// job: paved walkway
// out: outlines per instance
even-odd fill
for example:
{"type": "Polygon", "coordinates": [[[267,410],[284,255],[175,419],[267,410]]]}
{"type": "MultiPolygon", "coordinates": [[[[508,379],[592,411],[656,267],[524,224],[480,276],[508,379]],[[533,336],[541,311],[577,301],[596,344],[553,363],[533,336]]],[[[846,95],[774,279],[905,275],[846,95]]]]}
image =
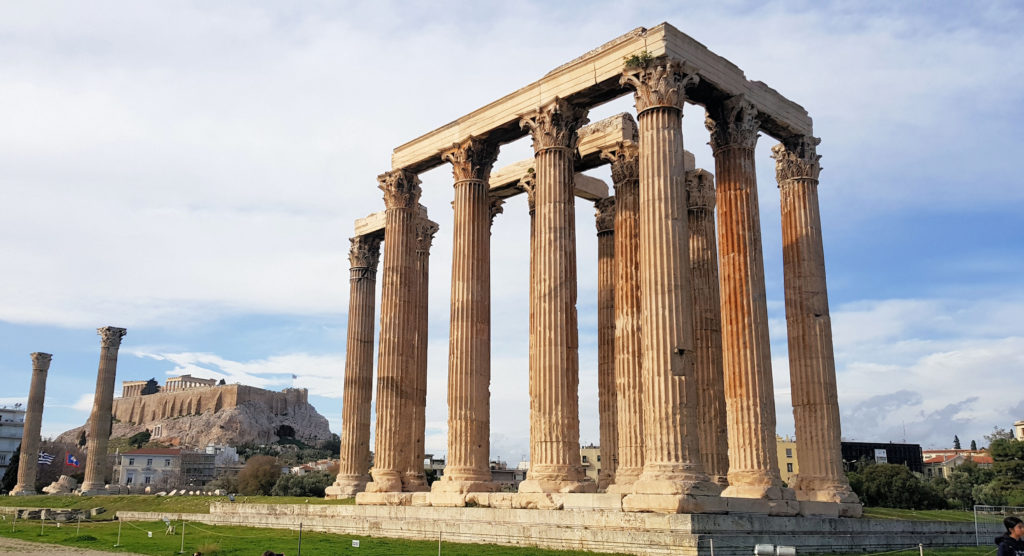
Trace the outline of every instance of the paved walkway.
{"type": "Polygon", "coordinates": [[[26,556],[74,555],[83,556],[145,556],[134,553],[87,550],[75,547],[25,541],[18,539],[0,537],[0,554],[15,554],[26,556]]]}

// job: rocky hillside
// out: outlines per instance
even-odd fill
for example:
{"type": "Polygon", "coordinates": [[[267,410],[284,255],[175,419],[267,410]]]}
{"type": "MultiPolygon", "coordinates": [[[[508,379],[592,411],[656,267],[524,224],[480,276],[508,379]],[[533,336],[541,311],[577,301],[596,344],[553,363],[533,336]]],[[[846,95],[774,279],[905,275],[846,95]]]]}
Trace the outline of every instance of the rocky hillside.
{"type": "MultiPolygon", "coordinates": [[[[209,411],[196,415],[166,418],[139,425],[120,422],[115,422],[112,429],[112,438],[127,438],[137,433],[147,430],[153,433],[153,440],[166,444],[201,450],[209,443],[235,445],[250,443],[265,444],[277,442],[283,437],[293,436],[309,445],[316,445],[332,438],[327,419],[321,415],[308,403],[296,403],[286,414],[276,415],[261,402],[247,401],[235,407],[214,412],[209,411]]],[[[87,430],[87,425],[64,432],[58,437],[59,441],[78,442],[82,430],[87,430]]]]}

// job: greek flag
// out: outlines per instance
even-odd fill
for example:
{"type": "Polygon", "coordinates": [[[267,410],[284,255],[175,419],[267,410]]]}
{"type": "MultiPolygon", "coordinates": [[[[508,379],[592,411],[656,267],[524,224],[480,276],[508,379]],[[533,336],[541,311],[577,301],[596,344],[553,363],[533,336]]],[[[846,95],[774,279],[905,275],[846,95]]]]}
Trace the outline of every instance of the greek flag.
{"type": "Polygon", "coordinates": [[[46,465],[50,465],[54,460],[54,456],[45,452],[39,452],[38,457],[38,464],[46,465]]]}

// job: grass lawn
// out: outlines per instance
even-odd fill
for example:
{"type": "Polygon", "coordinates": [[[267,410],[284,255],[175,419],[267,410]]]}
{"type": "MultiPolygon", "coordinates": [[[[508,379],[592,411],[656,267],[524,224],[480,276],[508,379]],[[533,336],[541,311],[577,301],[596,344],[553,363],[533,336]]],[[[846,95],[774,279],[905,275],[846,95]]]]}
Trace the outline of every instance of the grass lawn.
{"type": "MultiPolygon", "coordinates": [[[[112,519],[117,510],[136,511],[199,513],[209,513],[210,502],[228,502],[227,496],[180,496],[126,495],[104,496],[58,496],[40,495],[38,496],[16,497],[0,496],[0,507],[88,509],[101,506],[108,510],[97,519],[112,519]]],[[[354,499],[327,500],[320,498],[265,496],[236,496],[236,502],[282,504],[311,504],[354,504],[354,499]]]]}
{"type": "MultiPolygon", "coordinates": [[[[182,545],[181,522],[175,523],[176,535],[166,535],[164,522],[125,522],[121,524],[120,547],[114,548],[118,535],[118,522],[82,523],[80,535],[73,523],[59,527],[49,522],[41,529],[39,521],[20,521],[14,526],[9,520],[0,522],[0,536],[98,550],[121,551],[164,556],[178,553],[182,545]]],[[[189,555],[198,550],[206,556],[249,556],[269,550],[293,556],[298,553],[299,531],[210,525],[188,523],[184,527],[184,553],[189,555]]],[[[350,553],[366,556],[403,555],[434,555],[438,553],[438,543],[434,541],[416,541],[309,532],[303,532],[301,539],[301,554],[311,556],[325,556],[350,553]],[[360,541],[358,548],[352,546],[354,540],[360,541]]],[[[441,553],[446,556],[524,556],[528,555],[571,556],[591,553],[575,551],[555,551],[536,549],[442,542],[441,553]]]]}

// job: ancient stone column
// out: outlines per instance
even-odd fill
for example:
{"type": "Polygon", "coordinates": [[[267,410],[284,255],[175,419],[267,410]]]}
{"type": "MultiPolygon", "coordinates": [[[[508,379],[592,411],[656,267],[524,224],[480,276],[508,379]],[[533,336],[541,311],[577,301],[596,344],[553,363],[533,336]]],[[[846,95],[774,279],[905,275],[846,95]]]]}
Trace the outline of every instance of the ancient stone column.
{"type": "Polygon", "coordinates": [[[781,196],[785,298],[792,398],[796,433],[799,444],[800,470],[791,485],[799,500],[860,504],[857,496],[851,491],[843,470],[841,455],[841,435],[833,344],[828,301],[817,187],[820,165],[815,146],[821,141],[812,137],[800,137],[772,147],[776,163],[776,174],[781,196]]]}
{"type": "Polygon", "coordinates": [[[615,372],[615,236],[614,228],[615,218],[615,197],[608,197],[595,202],[598,245],[598,383],[600,442],[600,471],[598,479],[598,489],[603,491],[613,482],[614,478],[618,447],[615,372]]]}
{"type": "Polygon", "coordinates": [[[617,429],[617,462],[613,484],[607,487],[608,492],[628,493],[642,471],[644,460],[644,447],[642,382],[639,236],[639,200],[638,193],[639,151],[636,142],[624,142],[602,153],[602,158],[610,162],[616,200],[615,221],[615,287],[614,291],[615,331],[615,374],[617,429]]]}
{"type": "Polygon", "coordinates": [[[410,448],[406,471],[403,477],[403,490],[411,492],[429,490],[424,473],[425,411],[426,400],[428,341],[429,254],[433,238],[438,230],[438,225],[430,220],[423,218],[416,223],[416,251],[415,274],[418,278],[417,292],[415,296],[416,309],[415,320],[415,331],[412,390],[408,416],[410,448]]]}
{"type": "Polygon", "coordinates": [[[93,406],[89,421],[89,433],[86,447],[87,457],[84,479],[79,491],[86,494],[103,490],[108,475],[107,462],[107,449],[111,428],[113,396],[115,385],[117,358],[122,338],[126,335],[126,329],[110,326],[97,329],[101,339],[101,351],[93,406]]]}
{"type": "Polygon", "coordinates": [[[624,506],[642,508],[648,499],[636,494],[662,494],[679,496],[675,507],[680,511],[692,509],[691,497],[716,496],[722,489],[704,474],[698,450],[696,388],[694,377],[693,329],[685,187],[685,173],[681,122],[686,86],[697,83],[695,72],[676,61],[661,59],[641,68],[626,68],[620,82],[634,88],[639,130],[639,254],[641,272],[642,382],[645,446],[644,469],[632,488],[633,494],[624,499],[624,506]]]}
{"type": "Polygon", "coordinates": [[[415,297],[419,280],[415,274],[417,206],[421,192],[418,177],[413,173],[400,169],[381,174],[378,179],[386,205],[385,226],[386,234],[382,267],[381,325],[380,329],[376,409],[374,465],[371,471],[372,481],[366,485],[366,492],[402,492],[402,476],[408,465],[410,447],[407,440],[412,423],[406,422],[403,410],[412,398],[412,371],[416,330],[415,316],[417,311],[415,297]]]}
{"type": "Polygon", "coordinates": [[[574,206],[574,163],[577,141],[576,129],[587,122],[584,111],[558,98],[523,118],[520,124],[532,134],[536,168],[534,262],[532,298],[535,338],[533,366],[530,370],[531,423],[531,463],[527,479],[520,484],[520,492],[579,492],[596,490],[596,484],[585,480],[579,450],[578,383],[578,348],[575,221],[574,206]]]}
{"type": "MultiPolygon", "coordinates": [[[[528,373],[530,377],[534,376],[536,365],[535,351],[536,341],[534,299],[535,301],[535,285],[536,261],[535,253],[536,241],[535,207],[536,173],[533,171],[520,180],[520,186],[527,195],[528,209],[530,221],[530,268],[528,301],[529,309],[528,373]]],[[[537,437],[534,432],[534,423],[531,417],[529,448],[531,454],[535,453],[534,441],[537,437]]]]}
{"type": "Polygon", "coordinates": [[[33,369],[23,428],[17,482],[16,486],[12,489],[11,494],[15,496],[28,495],[36,495],[35,485],[40,438],[41,421],[44,405],[46,379],[52,356],[51,354],[36,352],[31,354],[33,369]]]}
{"type": "Polygon", "coordinates": [[[712,480],[721,485],[727,485],[728,461],[728,441],[722,360],[721,314],[715,222],[715,188],[713,176],[704,170],[686,172],[689,240],[695,341],[695,370],[697,386],[698,430],[701,457],[706,472],[712,480]]]}
{"type": "Polygon", "coordinates": [[[495,144],[471,137],[441,155],[453,168],[455,193],[453,205],[454,211],[448,395],[448,458],[442,479],[433,483],[433,490],[440,492],[485,492],[497,490],[498,485],[492,482],[489,466],[490,304],[490,227],[491,209],[488,184],[490,172],[498,151],[495,144]]]}
{"type": "Polygon", "coordinates": [[[709,107],[706,122],[715,158],[717,181],[723,360],[729,443],[729,485],[722,496],[775,500],[792,497],[792,491],[783,491],[778,467],[775,436],[776,424],[762,249],[759,218],[754,152],[759,126],[755,107],[743,97],[735,97],[709,107]]]}
{"type": "Polygon", "coordinates": [[[363,490],[369,480],[370,454],[370,425],[373,378],[373,351],[376,275],[382,236],[375,234],[354,237],[350,241],[350,292],[343,401],[341,445],[338,476],[334,484],[326,489],[327,498],[337,498],[350,497],[363,490]]]}

